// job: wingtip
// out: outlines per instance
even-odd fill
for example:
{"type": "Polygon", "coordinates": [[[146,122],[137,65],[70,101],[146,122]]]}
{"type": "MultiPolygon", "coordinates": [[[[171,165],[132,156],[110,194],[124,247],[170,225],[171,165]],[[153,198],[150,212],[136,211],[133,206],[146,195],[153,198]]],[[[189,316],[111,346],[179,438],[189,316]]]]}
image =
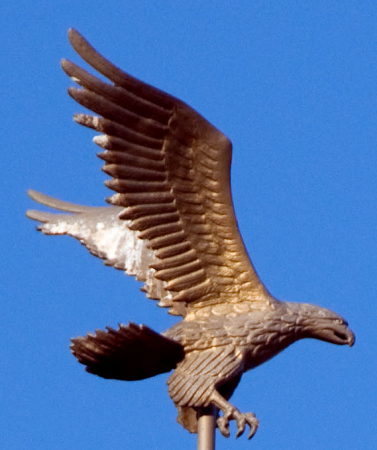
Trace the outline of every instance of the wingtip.
{"type": "Polygon", "coordinates": [[[39,203],[41,203],[40,201],[43,197],[45,195],[40,192],[32,189],[31,190],[30,188],[27,192],[27,195],[33,200],[39,203]]]}
{"type": "Polygon", "coordinates": [[[76,52],[81,56],[82,56],[83,51],[84,53],[90,50],[94,50],[90,44],[83,36],[83,35],[73,28],[68,29],[68,38],[70,43],[76,52]]]}
{"type": "Polygon", "coordinates": [[[43,205],[50,206],[49,204],[50,202],[55,200],[54,198],[35,190],[31,189],[30,188],[27,192],[27,195],[34,201],[43,205]]]}
{"type": "Polygon", "coordinates": [[[84,206],[69,202],[63,201],[42,193],[34,190],[28,190],[27,193],[31,199],[38,203],[51,208],[66,212],[77,213],[81,213],[87,211],[92,211],[93,207],[84,206]]]}
{"type": "Polygon", "coordinates": [[[62,58],[60,62],[61,68],[62,68],[64,72],[66,72],[68,67],[71,63],[70,61],[65,58],[62,58]]]}
{"type": "Polygon", "coordinates": [[[34,192],[36,192],[32,189],[28,189],[27,191],[27,195],[31,198],[34,198],[32,197],[34,192]]]}
{"type": "MultiPolygon", "coordinates": [[[[34,201],[38,203],[44,204],[43,200],[44,196],[45,195],[41,193],[32,189],[27,190],[27,195],[34,201]]],[[[41,222],[45,221],[41,220],[40,211],[32,210],[27,210],[25,214],[27,218],[37,221],[41,222]]]]}
{"type": "MultiPolygon", "coordinates": [[[[75,49],[75,45],[81,41],[79,40],[84,40],[83,36],[74,28],[69,28],[67,33],[69,42],[70,42],[75,49]]],[[[66,69],[71,63],[70,61],[65,58],[62,58],[61,63],[60,63],[63,70],[66,71],[66,69]]]]}
{"type": "Polygon", "coordinates": [[[25,214],[27,218],[31,219],[32,220],[40,221],[38,217],[37,216],[38,211],[34,210],[27,210],[25,214]]]}
{"type": "Polygon", "coordinates": [[[71,43],[73,38],[74,41],[74,39],[82,37],[81,34],[74,28],[72,27],[68,29],[68,38],[71,43]]]}

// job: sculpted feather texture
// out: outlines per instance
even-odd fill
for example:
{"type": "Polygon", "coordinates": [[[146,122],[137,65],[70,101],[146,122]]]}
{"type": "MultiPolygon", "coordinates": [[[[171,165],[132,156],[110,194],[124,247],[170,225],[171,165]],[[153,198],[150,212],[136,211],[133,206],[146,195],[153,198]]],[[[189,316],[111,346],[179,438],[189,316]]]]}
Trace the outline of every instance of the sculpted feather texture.
{"type": "Polygon", "coordinates": [[[39,203],[64,212],[60,214],[28,210],[27,216],[42,223],[37,228],[45,234],[67,234],[76,238],[94,255],[103,259],[105,264],[121,270],[143,282],[146,295],[173,314],[182,316],[182,320],[164,333],[158,334],[144,325],[120,325],[118,331],[111,328],[72,340],[72,352],[88,371],[102,377],[126,380],[141,379],[174,370],[168,381],[169,393],[178,409],[178,421],[191,432],[197,432],[197,411],[213,403],[223,414],[216,420],[221,433],[228,437],[230,419],[237,422],[237,437],[249,426],[249,437],[253,436],[259,424],[253,413],[242,413],[228,402],[244,373],[268,360],[297,340],[310,337],[341,345],[354,343],[354,335],[343,318],[326,309],[307,304],[280,302],[269,293],[258,277],[244,247],[233,209],[230,187],[231,144],[228,138],[185,103],[128,75],[105,59],[76,31],[70,29],[69,38],[72,46],[83,59],[112,83],[105,83],[68,60],[62,60],[62,68],[81,88],[69,88],[69,94],[79,103],[100,116],[78,114],[74,116],[76,123],[103,133],[93,139],[104,151],[98,155],[105,163],[102,170],[112,178],[104,183],[116,193],[108,199],[111,207],[86,207],[58,200],[30,190],[29,196],[39,203]]]}

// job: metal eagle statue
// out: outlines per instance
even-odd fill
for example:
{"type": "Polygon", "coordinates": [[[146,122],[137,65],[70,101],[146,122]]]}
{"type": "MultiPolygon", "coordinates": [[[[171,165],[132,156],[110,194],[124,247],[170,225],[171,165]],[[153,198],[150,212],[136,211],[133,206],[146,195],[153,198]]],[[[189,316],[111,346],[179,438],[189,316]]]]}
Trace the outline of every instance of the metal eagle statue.
{"type": "Polygon", "coordinates": [[[97,155],[105,161],[102,171],[113,177],[104,183],[116,193],[109,198],[110,207],[87,207],[61,201],[30,190],[29,196],[37,202],[63,212],[59,214],[29,210],[26,216],[41,223],[37,229],[48,235],[70,235],[77,239],[94,255],[103,259],[105,264],[126,272],[144,283],[143,289],[148,297],[158,301],[159,306],[168,308],[171,314],[181,316],[182,320],[160,335],[146,326],[131,323],[73,339],[71,349],[78,361],[86,366],[87,371],[107,379],[138,380],[173,371],[167,383],[170,396],[178,409],[178,421],[190,432],[197,432],[197,414],[199,409],[214,405],[218,410],[217,426],[224,436],[229,436],[229,421],[236,421],[238,437],[248,425],[250,439],[258,429],[258,421],[253,413],[241,413],[229,400],[243,374],[268,360],[299,339],[314,338],[340,345],[354,345],[354,335],[343,318],[327,309],[312,305],[279,301],[270,294],[259,278],[248,256],[237,226],[230,189],[231,143],[229,139],[189,106],[178,99],[136,79],[116,67],[104,58],[76,31],[71,29],[68,34],[72,46],[83,59],[112,83],[105,83],[68,60],[62,60],[62,68],[80,88],[69,87],[69,93],[77,102],[98,115],[78,114],[74,116],[76,122],[101,133],[93,141],[105,150],[97,155]]]}

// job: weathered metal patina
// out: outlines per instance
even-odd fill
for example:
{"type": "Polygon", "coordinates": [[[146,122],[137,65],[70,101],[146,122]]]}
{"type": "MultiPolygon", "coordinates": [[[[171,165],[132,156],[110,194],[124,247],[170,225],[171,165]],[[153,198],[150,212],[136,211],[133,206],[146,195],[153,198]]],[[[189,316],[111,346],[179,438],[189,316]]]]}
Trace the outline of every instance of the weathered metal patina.
{"type": "Polygon", "coordinates": [[[125,380],[138,380],[173,370],[168,382],[169,393],[178,409],[178,420],[189,432],[197,432],[197,411],[214,404],[222,414],[216,420],[221,433],[228,437],[230,420],[236,420],[238,437],[249,426],[249,437],[253,436],[259,424],[253,413],[242,413],[228,401],[244,373],[268,360],[297,340],[304,338],[315,338],[339,345],[354,343],[354,335],[343,318],[329,310],[312,305],[279,301],[272,296],[259,279],[247,254],[238,229],[232,202],[230,186],[231,144],[228,138],[185,103],[128,75],[103,58],[75,30],[70,30],[69,38],[75,50],[86,62],[112,82],[107,84],[66,59],[61,62],[64,70],[81,88],[69,88],[69,94],[79,103],[99,115],[77,114],[75,122],[100,132],[93,141],[105,150],[98,156],[106,162],[102,170],[112,177],[105,184],[117,193],[109,198],[110,207],[85,207],[57,200],[34,191],[28,192],[33,200],[65,213],[59,214],[28,210],[27,216],[42,223],[37,228],[45,234],[68,234],[79,240],[94,255],[103,259],[105,264],[121,270],[143,282],[147,297],[157,300],[159,306],[170,308],[170,313],[182,316],[182,320],[160,335],[144,325],[122,325],[116,330],[112,328],[72,340],[72,352],[88,371],[105,378],[125,380]]]}

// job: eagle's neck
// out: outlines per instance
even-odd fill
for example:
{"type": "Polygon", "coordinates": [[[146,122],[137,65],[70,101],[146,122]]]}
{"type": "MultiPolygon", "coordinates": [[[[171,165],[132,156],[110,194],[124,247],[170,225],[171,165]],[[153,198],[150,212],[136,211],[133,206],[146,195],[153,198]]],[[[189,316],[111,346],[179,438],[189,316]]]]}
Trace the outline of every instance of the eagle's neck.
{"type": "Polygon", "coordinates": [[[245,348],[244,356],[245,370],[249,370],[256,367],[272,358],[289,346],[302,337],[296,320],[292,317],[279,316],[279,314],[273,315],[264,319],[263,324],[249,323],[249,334],[245,348]]]}

